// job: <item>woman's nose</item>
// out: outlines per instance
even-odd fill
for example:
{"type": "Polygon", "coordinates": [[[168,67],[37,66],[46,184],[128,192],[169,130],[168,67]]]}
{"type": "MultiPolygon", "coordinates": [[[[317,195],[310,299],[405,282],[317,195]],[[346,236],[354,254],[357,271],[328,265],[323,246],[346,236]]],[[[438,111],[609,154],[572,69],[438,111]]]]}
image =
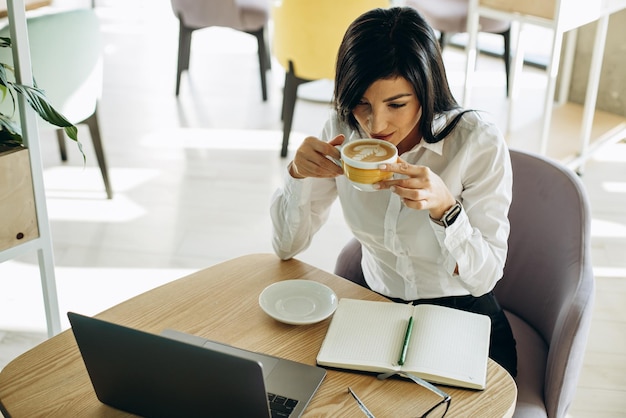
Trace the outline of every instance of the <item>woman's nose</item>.
{"type": "Polygon", "coordinates": [[[384,133],[386,126],[386,120],[384,116],[383,112],[373,110],[371,113],[369,119],[369,123],[370,133],[384,133]]]}

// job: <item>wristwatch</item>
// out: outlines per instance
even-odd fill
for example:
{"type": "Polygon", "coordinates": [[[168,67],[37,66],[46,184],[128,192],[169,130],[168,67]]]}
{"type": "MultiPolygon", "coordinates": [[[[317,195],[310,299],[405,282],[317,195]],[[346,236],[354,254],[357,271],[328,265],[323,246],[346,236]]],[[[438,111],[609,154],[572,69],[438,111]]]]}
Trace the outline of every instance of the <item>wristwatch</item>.
{"type": "Polygon", "coordinates": [[[436,223],[447,228],[455,222],[462,210],[462,206],[460,202],[456,201],[454,205],[449,209],[445,212],[440,220],[434,219],[431,216],[431,220],[436,223]]]}

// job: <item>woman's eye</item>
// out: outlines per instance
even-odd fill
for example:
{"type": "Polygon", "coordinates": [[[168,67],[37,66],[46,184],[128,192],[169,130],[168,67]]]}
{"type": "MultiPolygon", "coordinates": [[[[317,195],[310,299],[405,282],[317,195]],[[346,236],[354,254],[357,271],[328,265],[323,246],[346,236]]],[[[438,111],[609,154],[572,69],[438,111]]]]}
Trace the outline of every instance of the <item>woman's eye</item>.
{"type": "Polygon", "coordinates": [[[390,107],[395,109],[404,107],[407,104],[403,103],[390,103],[389,105],[390,107]]]}

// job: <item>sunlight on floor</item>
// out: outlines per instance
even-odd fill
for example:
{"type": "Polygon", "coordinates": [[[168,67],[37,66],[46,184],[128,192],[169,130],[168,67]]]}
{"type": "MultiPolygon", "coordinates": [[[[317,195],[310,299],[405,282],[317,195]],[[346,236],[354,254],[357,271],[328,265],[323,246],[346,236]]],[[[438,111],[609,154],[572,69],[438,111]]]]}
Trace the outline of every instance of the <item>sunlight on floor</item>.
{"type": "Polygon", "coordinates": [[[65,194],[64,197],[57,193],[50,193],[47,201],[48,207],[48,216],[51,221],[94,222],[128,222],[141,217],[147,213],[147,209],[138,205],[127,197],[119,193],[112,199],[92,198],[83,193],[74,195],[65,194]]]}
{"type": "Polygon", "coordinates": [[[626,193],[626,182],[603,182],[602,185],[603,189],[607,191],[607,192],[616,193],[626,193]]]}
{"type": "Polygon", "coordinates": [[[593,269],[595,278],[603,277],[606,278],[614,278],[623,280],[626,276],[626,268],[604,267],[594,267],[593,269]]]}
{"type": "Polygon", "coordinates": [[[611,237],[622,238],[626,237],[626,225],[620,222],[614,222],[592,218],[591,235],[594,237],[611,237]]]}
{"type": "MultiPolygon", "coordinates": [[[[81,268],[56,266],[55,272],[63,330],[70,327],[64,312],[74,311],[88,315],[94,315],[108,308],[170,281],[183,277],[195,271],[191,269],[134,268],[81,268]]],[[[46,332],[45,317],[38,265],[9,261],[0,265],[0,330],[7,331],[46,332]],[[2,274],[3,270],[11,274],[2,274]]]]}
{"type": "Polygon", "coordinates": [[[116,192],[113,199],[104,199],[104,191],[100,172],[97,168],[87,167],[58,166],[47,169],[44,172],[49,220],[54,221],[91,222],[127,222],[144,216],[148,210],[123,194],[153,180],[160,174],[159,170],[152,169],[126,168],[113,168],[109,170],[110,178],[116,192]]]}
{"type": "MultiPolygon", "coordinates": [[[[594,153],[593,158],[598,161],[603,162],[618,162],[618,163],[626,161],[626,143],[624,140],[609,147],[605,147],[598,150],[594,153]]],[[[622,129],[626,129],[626,126],[623,126],[622,129]]]]}
{"type": "Polygon", "coordinates": [[[195,149],[247,150],[277,150],[282,140],[282,131],[244,129],[204,129],[182,128],[172,128],[149,133],[143,136],[140,140],[141,145],[150,148],[195,149]]]}

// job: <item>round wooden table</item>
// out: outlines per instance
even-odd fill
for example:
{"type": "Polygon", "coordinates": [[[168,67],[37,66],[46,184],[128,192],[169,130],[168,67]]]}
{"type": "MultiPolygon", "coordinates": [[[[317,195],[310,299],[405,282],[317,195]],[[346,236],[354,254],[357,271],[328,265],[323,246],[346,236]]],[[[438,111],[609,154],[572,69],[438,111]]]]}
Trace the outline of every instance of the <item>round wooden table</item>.
{"type": "MultiPolygon", "coordinates": [[[[102,312],[96,317],[157,334],[167,327],[244,348],[314,365],[330,319],[312,325],[296,326],[277,322],[262,311],[258,303],[258,296],[265,287],[277,281],[293,279],[305,279],[318,281],[331,287],[339,297],[373,300],[386,300],[381,296],[344,279],[297,260],[282,261],[272,254],[255,254],[238,258],[213,266],[149,291],[102,312]]],[[[100,403],[95,395],[71,330],[67,330],[41,344],[12,361],[0,373],[0,407],[5,416],[22,417],[87,416],[118,417],[131,415],[100,403]]],[[[400,379],[377,380],[373,375],[346,371],[328,370],[328,374],[306,410],[304,416],[359,417],[365,416],[346,388],[351,387],[377,418],[419,416],[440,400],[435,394],[411,382],[400,379]]],[[[515,408],[517,391],[513,378],[500,366],[490,359],[488,367],[487,388],[481,391],[441,386],[452,398],[448,417],[511,417],[515,408]]]]}

